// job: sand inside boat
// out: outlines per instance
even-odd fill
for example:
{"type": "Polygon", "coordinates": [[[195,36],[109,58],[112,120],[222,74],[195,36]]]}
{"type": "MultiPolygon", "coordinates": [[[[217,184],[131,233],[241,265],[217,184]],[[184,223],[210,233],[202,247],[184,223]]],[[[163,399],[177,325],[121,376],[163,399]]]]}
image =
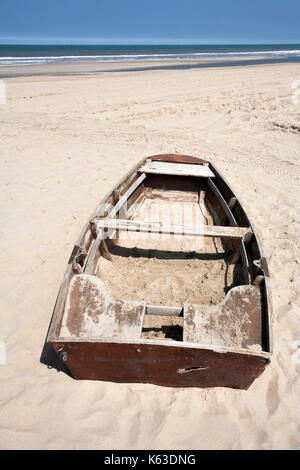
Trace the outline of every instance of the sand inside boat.
{"type": "Polygon", "coordinates": [[[219,304],[224,298],[229,289],[242,283],[241,272],[238,265],[228,265],[226,261],[226,255],[219,241],[214,243],[210,239],[201,250],[187,252],[179,241],[151,240],[139,241],[138,246],[134,240],[126,240],[122,239],[112,246],[110,250],[112,261],[101,259],[98,275],[104,282],[110,296],[117,299],[145,301],[151,305],[164,305],[181,307],[185,303],[212,305],[219,304]]]}
{"type": "MultiPolygon", "coordinates": [[[[228,291],[233,287],[244,283],[241,264],[229,265],[227,255],[221,240],[216,238],[210,238],[119,232],[119,236],[110,247],[112,261],[101,258],[98,275],[104,282],[109,295],[115,299],[144,301],[149,305],[182,307],[186,303],[208,305],[217,305],[224,299],[228,291]]],[[[168,200],[152,199],[146,197],[134,215],[133,220],[150,220],[154,222],[165,222],[167,216],[171,223],[182,223],[182,219],[192,224],[213,224],[212,219],[204,205],[200,207],[197,199],[187,202],[170,203],[168,200]]],[[[178,340],[182,339],[182,317],[166,317],[147,315],[144,320],[142,336],[173,337],[178,340]]]]}

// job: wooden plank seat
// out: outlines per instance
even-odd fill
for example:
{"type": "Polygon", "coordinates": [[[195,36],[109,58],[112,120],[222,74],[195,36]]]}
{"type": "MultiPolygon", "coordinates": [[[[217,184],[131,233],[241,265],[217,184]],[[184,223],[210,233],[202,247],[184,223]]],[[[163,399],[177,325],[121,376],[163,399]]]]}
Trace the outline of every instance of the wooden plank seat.
{"type": "Polygon", "coordinates": [[[192,176],[209,178],[213,178],[215,175],[210,169],[208,165],[188,164],[178,163],[174,163],[155,161],[151,161],[146,163],[137,171],[149,174],[147,173],[158,174],[170,175],[183,176],[192,176]]]}
{"type": "Polygon", "coordinates": [[[262,330],[261,293],[258,287],[247,285],[233,287],[228,293],[225,299],[218,305],[202,305],[184,304],[184,341],[186,342],[219,346],[235,347],[257,351],[261,351],[262,339],[262,330]]]}
{"type": "Polygon", "coordinates": [[[168,224],[164,224],[157,222],[142,222],[134,220],[112,219],[99,219],[95,218],[94,222],[100,230],[112,229],[115,230],[121,230],[131,232],[138,232],[151,233],[194,236],[215,237],[244,240],[246,243],[251,237],[252,233],[251,228],[226,226],[202,225],[190,225],[168,224]]]}
{"type": "Polygon", "coordinates": [[[111,298],[107,293],[104,282],[97,277],[85,274],[82,274],[73,276],[66,301],[60,332],[60,337],[81,337],[98,338],[104,340],[111,340],[124,341],[140,338],[146,306],[145,302],[118,300],[111,298]]]}
{"type": "MultiPolygon", "coordinates": [[[[60,331],[60,337],[95,338],[105,341],[114,341],[121,342],[140,339],[145,314],[178,315],[182,309],[161,306],[159,307],[147,306],[145,302],[121,300],[116,300],[108,295],[104,282],[96,276],[81,274],[73,276],[66,301],[60,331]]],[[[189,343],[242,348],[257,351],[261,350],[262,336],[261,294],[259,287],[251,286],[237,286],[229,291],[225,299],[218,305],[205,305],[185,304],[183,311],[184,322],[183,331],[183,341],[189,343]]]]}

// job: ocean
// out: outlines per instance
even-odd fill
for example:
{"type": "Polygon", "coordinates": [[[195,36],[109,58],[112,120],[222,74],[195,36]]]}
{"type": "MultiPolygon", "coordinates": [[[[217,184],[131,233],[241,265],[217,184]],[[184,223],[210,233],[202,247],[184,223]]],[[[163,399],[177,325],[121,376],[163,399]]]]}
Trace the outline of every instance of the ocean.
{"type": "Polygon", "coordinates": [[[31,65],[60,62],[108,61],[148,61],[174,59],[178,60],[182,59],[225,58],[231,58],[238,57],[245,59],[250,56],[263,56],[274,60],[274,58],[296,62],[300,61],[300,44],[275,44],[273,45],[159,45],[0,45],[0,66],[27,65],[31,65]]]}

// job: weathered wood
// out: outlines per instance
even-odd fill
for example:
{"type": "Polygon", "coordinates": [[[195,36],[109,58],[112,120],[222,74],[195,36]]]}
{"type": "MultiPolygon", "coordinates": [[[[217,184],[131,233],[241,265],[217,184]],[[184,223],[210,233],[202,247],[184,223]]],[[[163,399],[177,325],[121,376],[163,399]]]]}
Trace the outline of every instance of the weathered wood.
{"type": "MultiPolygon", "coordinates": [[[[95,217],[99,215],[102,210],[104,204],[108,204],[112,195],[112,191],[118,187],[122,193],[123,188],[127,188],[133,180],[137,178],[137,170],[144,162],[146,158],[142,158],[129,172],[126,173],[104,197],[99,203],[83,228],[74,246],[63,277],[57,297],[53,310],[49,327],[47,334],[47,342],[52,337],[56,337],[59,328],[64,307],[69,286],[70,280],[74,274],[72,268],[73,257],[76,255],[79,247],[84,247],[88,253],[92,240],[92,234],[90,225],[90,221],[95,217]]],[[[44,347],[47,348],[46,342],[44,347]]]]}
{"type": "Polygon", "coordinates": [[[208,161],[201,158],[187,155],[169,154],[160,154],[156,155],[150,156],[146,160],[159,161],[175,163],[183,163],[196,164],[201,165],[205,163],[209,163],[208,161]]]}
{"type": "Polygon", "coordinates": [[[206,215],[207,210],[206,212],[205,199],[205,190],[201,190],[200,189],[198,202],[199,208],[204,219],[205,219],[206,225],[208,224],[208,219],[206,215]]]}
{"type": "MultiPolygon", "coordinates": [[[[235,240],[231,240],[233,248],[233,253],[231,258],[228,264],[236,264],[241,256],[244,267],[244,274],[247,284],[251,283],[250,282],[249,263],[246,250],[245,249],[244,243],[248,243],[251,239],[252,233],[250,230],[245,236],[242,243],[235,240]]],[[[231,198],[228,204],[226,202],[224,198],[215,184],[211,179],[208,179],[208,183],[221,205],[224,211],[224,214],[219,221],[219,225],[222,226],[228,221],[231,226],[237,226],[236,220],[231,211],[231,210],[235,205],[238,200],[234,197],[231,198]]]]}
{"type": "Polygon", "coordinates": [[[105,239],[101,240],[100,245],[99,247],[101,256],[106,259],[110,261],[112,261],[112,257],[109,251],[105,240],[103,240],[105,239]]]}
{"type": "Polygon", "coordinates": [[[78,251],[77,255],[75,257],[75,261],[81,265],[82,267],[87,256],[87,253],[85,249],[80,248],[78,251]]]}
{"type": "MultiPolygon", "coordinates": [[[[229,263],[230,264],[236,264],[238,261],[241,255],[243,255],[243,260],[246,260],[247,264],[247,269],[249,273],[249,265],[247,254],[245,248],[245,244],[249,243],[252,237],[253,233],[249,231],[245,236],[241,244],[240,244],[236,241],[232,242],[234,246],[234,251],[229,263]]],[[[248,276],[249,278],[249,274],[248,273],[248,276]]]]}
{"type": "Polygon", "coordinates": [[[96,237],[97,239],[98,231],[99,231],[97,225],[94,221],[91,221],[90,223],[91,231],[95,239],[96,237]]]}
{"type": "Polygon", "coordinates": [[[232,197],[229,202],[228,205],[230,209],[234,209],[233,208],[235,205],[237,201],[238,200],[234,197],[232,197]]]}
{"type": "MultiPolygon", "coordinates": [[[[207,181],[207,182],[209,186],[212,190],[220,203],[221,206],[225,213],[230,225],[233,226],[237,226],[236,220],[235,219],[231,211],[224,198],[214,183],[209,177],[207,181]]],[[[221,223],[222,219],[217,223],[221,226],[224,225],[221,223]]]]}
{"type": "Polygon", "coordinates": [[[112,210],[109,215],[109,218],[114,218],[119,211],[124,205],[127,201],[131,195],[138,187],[144,180],[146,178],[146,174],[142,173],[138,179],[131,185],[125,193],[119,200],[112,210]]]}
{"type": "MultiPolygon", "coordinates": [[[[128,199],[131,195],[144,180],[146,178],[146,174],[144,172],[128,189],[125,193],[119,200],[109,214],[109,218],[114,218],[122,207],[124,206],[128,199]]],[[[97,235],[87,259],[85,271],[88,275],[93,273],[95,259],[99,248],[100,244],[105,237],[102,229],[97,232],[97,235]]],[[[95,219],[91,221],[91,226],[95,227],[94,226],[95,219]]]]}
{"type": "Polygon", "coordinates": [[[238,389],[248,389],[254,380],[261,375],[272,357],[268,353],[257,354],[249,350],[238,351],[236,347],[232,351],[227,348],[218,347],[215,352],[212,347],[199,345],[195,346],[182,342],[152,341],[147,339],[137,342],[133,340],[116,342],[110,341],[92,341],[88,339],[63,341],[60,339],[51,341],[53,347],[60,349],[63,343],[64,349],[57,354],[61,357],[63,352],[67,352],[66,364],[76,380],[98,380],[121,383],[149,383],[162,386],[187,388],[188,387],[228,387],[238,389]],[[189,373],[179,373],[183,369],[190,369],[189,373]]]}
{"type": "Polygon", "coordinates": [[[181,307],[158,306],[156,306],[146,305],[146,309],[145,314],[148,315],[170,316],[180,316],[183,310],[181,307]]]}
{"type": "Polygon", "coordinates": [[[193,176],[200,177],[213,178],[214,176],[208,165],[181,164],[181,163],[155,162],[150,161],[144,165],[138,170],[141,172],[155,174],[173,175],[184,176],[193,176]]]}
{"type": "Polygon", "coordinates": [[[252,231],[248,231],[245,235],[245,236],[243,240],[245,244],[249,243],[250,242],[253,235],[253,232],[252,231]]]}
{"type": "Polygon", "coordinates": [[[97,238],[95,240],[93,244],[90,252],[88,256],[85,268],[85,273],[90,274],[92,274],[94,270],[94,265],[97,252],[99,248],[100,244],[104,237],[104,233],[103,230],[98,230],[97,238]]]}
{"type": "Polygon", "coordinates": [[[74,262],[72,265],[72,271],[76,274],[81,274],[83,271],[82,266],[78,263],[74,262]]]}
{"type": "Polygon", "coordinates": [[[229,262],[230,266],[232,264],[236,264],[238,261],[241,255],[241,248],[240,244],[236,243],[234,246],[234,249],[229,262]]]}
{"type": "MultiPolygon", "coordinates": [[[[115,189],[113,193],[113,197],[115,205],[119,202],[120,198],[121,198],[119,190],[115,189]]],[[[124,206],[121,206],[119,210],[119,218],[123,219],[127,219],[126,208],[125,210],[124,206]]]]}
{"type": "Polygon", "coordinates": [[[184,307],[184,342],[198,343],[203,344],[212,344],[216,346],[227,346],[248,349],[255,348],[258,352],[262,350],[262,327],[261,304],[261,293],[259,288],[254,286],[243,286],[233,287],[228,293],[225,299],[218,305],[198,305],[186,304],[184,307]]]}
{"type": "Polygon", "coordinates": [[[85,269],[84,271],[88,274],[92,274],[94,269],[94,263],[97,252],[100,246],[101,242],[104,238],[104,231],[99,229],[96,223],[92,220],[90,223],[91,231],[95,239],[95,240],[92,245],[90,253],[87,258],[85,269]]]}
{"type": "Polygon", "coordinates": [[[202,205],[204,205],[205,195],[205,190],[200,190],[199,199],[199,203],[200,207],[202,205]]]}
{"type": "Polygon", "coordinates": [[[253,286],[257,286],[261,285],[265,278],[263,275],[260,275],[256,276],[252,284],[253,286]]]}
{"type": "Polygon", "coordinates": [[[60,335],[67,337],[75,337],[86,336],[90,338],[95,337],[104,340],[127,340],[140,339],[145,309],[145,302],[118,300],[111,298],[107,292],[104,282],[97,277],[84,274],[73,277],[71,282],[65,309],[62,321],[60,335]]]}
{"type": "Polygon", "coordinates": [[[204,204],[207,209],[207,210],[212,217],[215,222],[218,223],[219,219],[219,216],[215,209],[213,205],[210,201],[208,197],[206,197],[204,203],[204,204]]]}
{"type": "Polygon", "coordinates": [[[241,258],[242,265],[244,277],[244,281],[246,285],[250,285],[251,283],[251,276],[250,271],[249,262],[247,254],[244,243],[242,242],[241,241],[239,249],[241,258]]]}
{"type": "Polygon", "coordinates": [[[200,236],[209,237],[214,237],[234,239],[238,239],[243,240],[251,229],[242,227],[223,227],[211,225],[187,225],[167,224],[165,225],[159,222],[152,222],[128,221],[112,219],[95,219],[99,229],[110,229],[127,231],[132,232],[154,233],[176,235],[200,236]]]}
{"type": "Polygon", "coordinates": [[[144,191],[135,201],[130,207],[127,213],[127,217],[128,219],[132,219],[134,215],[134,214],[138,212],[140,207],[142,206],[145,199],[145,196],[144,191]]]}
{"type": "MultiPolygon", "coordinates": [[[[236,203],[237,199],[234,197],[232,197],[229,202],[228,204],[228,208],[231,210],[232,210],[236,203]]],[[[224,225],[227,220],[228,220],[228,218],[226,214],[226,212],[221,219],[220,218],[219,225],[224,225]]]]}
{"type": "Polygon", "coordinates": [[[249,237],[249,232],[248,232],[241,243],[240,242],[236,240],[232,240],[231,242],[233,246],[233,252],[230,259],[229,264],[236,264],[241,256],[242,256],[242,261],[245,266],[245,274],[247,281],[247,283],[250,283],[249,264],[246,250],[245,249],[245,244],[249,242],[251,238],[252,234],[252,232],[249,237]]]}

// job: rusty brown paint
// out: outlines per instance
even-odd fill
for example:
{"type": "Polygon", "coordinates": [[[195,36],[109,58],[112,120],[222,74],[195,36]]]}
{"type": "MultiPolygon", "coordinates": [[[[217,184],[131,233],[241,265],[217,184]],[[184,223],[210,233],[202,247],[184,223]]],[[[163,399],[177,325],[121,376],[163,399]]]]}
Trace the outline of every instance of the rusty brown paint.
{"type": "Polygon", "coordinates": [[[192,343],[209,344],[247,349],[255,348],[261,351],[262,341],[261,308],[261,294],[259,286],[238,286],[230,290],[223,302],[216,306],[202,305],[195,305],[189,304],[185,306],[184,313],[184,341],[192,343]]]}
{"type": "Polygon", "coordinates": [[[104,283],[98,277],[83,275],[74,276],[71,283],[68,295],[67,305],[65,310],[63,324],[67,329],[68,334],[77,337],[96,336],[103,339],[139,339],[141,332],[145,306],[143,302],[137,302],[118,300],[111,298],[106,291],[104,283]]]}
{"type": "MultiPolygon", "coordinates": [[[[67,353],[67,358],[65,362],[74,377],[79,380],[100,380],[121,383],[149,383],[157,385],[172,387],[227,387],[241,389],[248,389],[251,384],[265,369],[268,360],[257,356],[229,352],[225,354],[205,349],[198,349],[194,348],[147,344],[79,342],[59,342],[61,350],[58,354],[67,353]],[[182,373],[182,369],[193,368],[197,368],[186,373],[182,373]]],[[[57,343],[51,342],[55,349],[57,343]]]]}
{"type": "Polygon", "coordinates": [[[203,165],[204,163],[208,163],[207,160],[202,159],[197,157],[185,155],[169,154],[158,154],[160,155],[155,155],[147,157],[153,161],[160,161],[176,163],[187,163],[203,165]]]}

